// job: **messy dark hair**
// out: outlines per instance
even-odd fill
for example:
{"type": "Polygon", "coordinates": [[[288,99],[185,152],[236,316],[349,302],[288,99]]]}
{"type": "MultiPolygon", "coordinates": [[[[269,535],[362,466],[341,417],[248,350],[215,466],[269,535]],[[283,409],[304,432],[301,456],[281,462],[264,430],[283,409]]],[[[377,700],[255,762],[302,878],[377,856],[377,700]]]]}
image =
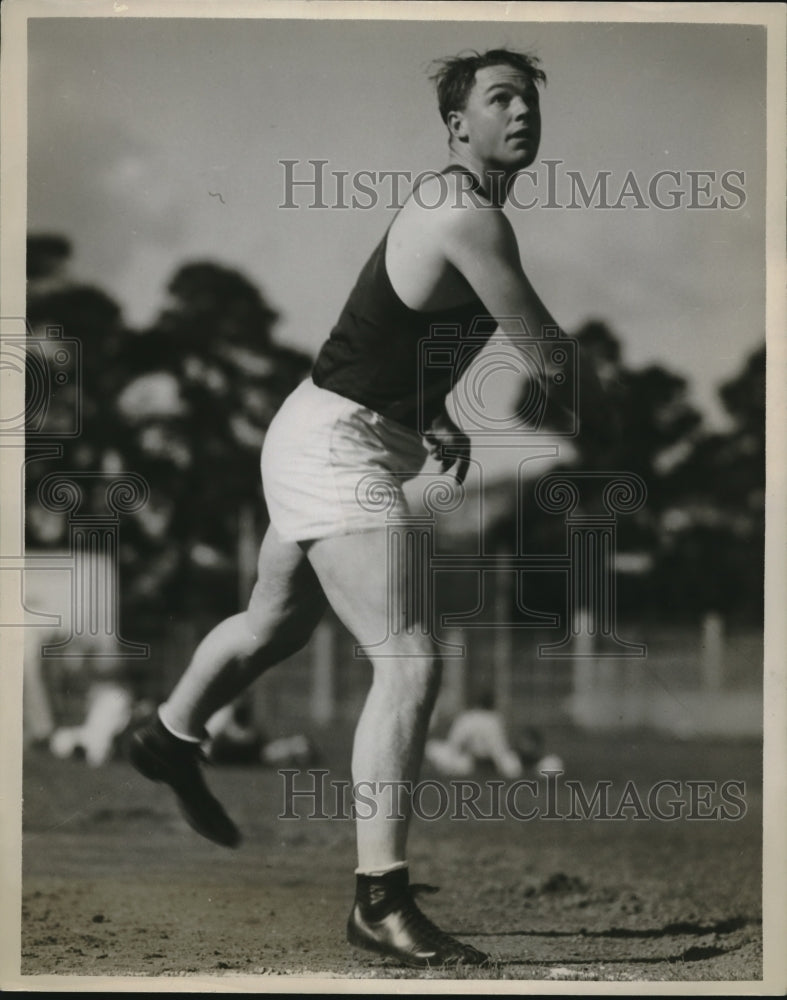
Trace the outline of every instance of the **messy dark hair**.
{"type": "Polygon", "coordinates": [[[443,121],[447,123],[448,114],[452,111],[464,111],[470,93],[474,85],[476,72],[487,67],[501,65],[508,65],[524,73],[535,83],[546,83],[546,75],[539,65],[540,60],[535,56],[508,49],[502,48],[479,53],[471,50],[468,54],[436,60],[437,70],[429,76],[436,86],[440,113],[443,121]]]}

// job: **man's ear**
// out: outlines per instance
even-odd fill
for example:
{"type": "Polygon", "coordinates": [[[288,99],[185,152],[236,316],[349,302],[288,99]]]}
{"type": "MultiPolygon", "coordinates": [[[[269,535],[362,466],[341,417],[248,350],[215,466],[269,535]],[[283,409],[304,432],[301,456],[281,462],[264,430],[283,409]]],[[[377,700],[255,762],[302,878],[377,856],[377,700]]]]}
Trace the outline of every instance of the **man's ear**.
{"type": "Polygon", "coordinates": [[[451,138],[463,142],[468,142],[467,129],[464,113],[457,111],[451,111],[448,114],[446,123],[450,132],[451,138]]]}

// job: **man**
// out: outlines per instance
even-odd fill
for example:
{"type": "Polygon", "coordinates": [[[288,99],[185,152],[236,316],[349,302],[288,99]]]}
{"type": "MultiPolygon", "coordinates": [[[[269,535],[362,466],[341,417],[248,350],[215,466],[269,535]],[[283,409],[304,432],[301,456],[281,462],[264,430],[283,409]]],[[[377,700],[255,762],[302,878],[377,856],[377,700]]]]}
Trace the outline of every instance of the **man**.
{"type": "Polygon", "coordinates": [[[391,781],[410,789],[417,781],[441,670],[431,638],[407,594],[408,584],[388,561],[386,515],[408,513],[401,482],[417,474],[430,452],[462,482],[469,464],[469,441],[446,414],[445,398],[457,377],[451,366],[426,370],[420,362],[419,345],[436,323],[460,326],[464,335],[477,317],[498,317],[503,332],[521,335],[523,321],[531,336],[555,323],[523,272],[512,227],[501,210],[511,181],[536,158],[541,128],[538,85],[546,79],[534,59],[515,52],[498,50],[445,60],[436,76],[440,112],[449,132],[450,163],[447,169],[423,180],[418,197],[409,199],[368,261],[308,380],[289,397],[271,425],[263,450],[262,477],[271,523],[260,548],[258,578],[248,609],[218,625],[200,644],[189,666],[152,725],[136,735],[131,760],[145,776],[171,785],[189,822],[205,837],[233,847],[240,833],[204,784],[197,762],[206,720],[268,668],[304,646],[328,601],[372,661],[373,682],[356,729],[352,761],[353,779],[375,789],[373,816],[356,820],[358,856],[356,897],[347,928],[349,942],[414,966],[481,965],[488,957],[439,930],[416,906],[409,886],[406,847],[410,808],[391,810],[391,781]]]}

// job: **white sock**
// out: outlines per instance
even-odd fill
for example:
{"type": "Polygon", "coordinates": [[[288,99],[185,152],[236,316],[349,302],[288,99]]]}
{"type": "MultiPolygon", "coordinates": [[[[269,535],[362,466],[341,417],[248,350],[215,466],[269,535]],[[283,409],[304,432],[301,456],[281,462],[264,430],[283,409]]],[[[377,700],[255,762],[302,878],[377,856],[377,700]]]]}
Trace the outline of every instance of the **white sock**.
{"type": "Polygon", "coordinates": [[[158,708],[158,716],[163,725],[172,735],[181,740],[189,743],[198,744],[202,742],[202,738],[189,735],[183,733],[174,728],[167,720],[164,713],[167,707],[165,703],[158,708]]]}
{"type": "Polygon", "coordinates": [[[371,877],[380,877],[393,871],[408,867],[408,861],[402,861],[400,862],[396,862],[384,867],[371,870],[366,870],[359,868],[361,867],[355,869],[355,875],[363,875],[371,877]]]}

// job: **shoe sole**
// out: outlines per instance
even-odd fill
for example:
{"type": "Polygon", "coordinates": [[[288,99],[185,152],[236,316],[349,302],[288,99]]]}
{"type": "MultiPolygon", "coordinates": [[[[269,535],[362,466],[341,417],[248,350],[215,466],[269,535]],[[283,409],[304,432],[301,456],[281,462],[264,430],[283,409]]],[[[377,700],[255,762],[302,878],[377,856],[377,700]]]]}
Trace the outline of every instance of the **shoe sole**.
{"type": "Polygon", "coordinates": [[[405,958],[404,956],[368,946],[350,943],[350,948],[357,953],[358,959],[374,955],[381,959],[387,959],[390,963],[400,966],[427,971],[432,970],[482,969],[489,968],[492,964],[492,960],[488,959],[482,962],[468,963],[461,960],[437,964],[427,962],[423,963],[405,958]]]}
{"type": "Polygon", "coordinates": [[[154,782],[166,784],[174,793],[181,813],[191,828],[200,835],[218,845],[235,849],[242,841],[242,836],[227,817],[227,821],[233,827],[224,835],[218,835],[210,828],[205,826],[195,814],[177,788],[167,775],[166,763],[148,748],[141,737],[135,736],[130,743],[129,758],[132,765],[143,777],[154,782]]]}
{"type": "Polygon", "coordinates": [[[409,967],[427,970],[465,968],[484,968],[492,964],[489,956],[485,956],[483,962],[473,963],[464,962],[460,959],[441,963],[433,963],[426,961],[420,961],[403,953],[388,948],[360,936],[351,926],[347,928],[347,941],[351,948],[364,954],[374,954],[380,957],[391,959],[409,967]]]}

